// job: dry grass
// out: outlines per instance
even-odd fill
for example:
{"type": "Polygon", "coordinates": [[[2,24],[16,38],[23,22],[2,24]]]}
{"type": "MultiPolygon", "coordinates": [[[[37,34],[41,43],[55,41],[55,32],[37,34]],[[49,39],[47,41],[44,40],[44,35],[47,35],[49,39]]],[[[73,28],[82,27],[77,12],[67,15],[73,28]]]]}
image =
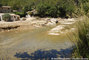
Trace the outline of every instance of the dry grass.
{"type": "Polygon", "coordinates": [[[79,21],[76,25],[78,29],[78,35],[76,36],[78,41],[76,45],[76,47],[73,54],[73,57],[77,57],[80,58],[78,57],[82,58],[81,57],[85,58],[89,58],[89,43],[88,45],[89,41],[89,38],[88,40],[89,36],[87,36],[89,33],[89,18],[85,16],[83,18],[79,20],[79,21]]]}

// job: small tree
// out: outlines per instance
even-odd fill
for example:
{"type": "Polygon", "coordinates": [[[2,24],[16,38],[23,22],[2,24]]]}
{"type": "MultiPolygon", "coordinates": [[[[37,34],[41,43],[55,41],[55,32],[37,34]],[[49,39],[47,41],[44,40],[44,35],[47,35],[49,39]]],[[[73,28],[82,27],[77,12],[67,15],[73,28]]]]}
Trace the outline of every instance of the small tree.
{"type": "Polygon", "coordinates": [[[11,17],[10,14],[4,14],[3,16],[3,20],[6,21],[11,21],[11,17]]]}

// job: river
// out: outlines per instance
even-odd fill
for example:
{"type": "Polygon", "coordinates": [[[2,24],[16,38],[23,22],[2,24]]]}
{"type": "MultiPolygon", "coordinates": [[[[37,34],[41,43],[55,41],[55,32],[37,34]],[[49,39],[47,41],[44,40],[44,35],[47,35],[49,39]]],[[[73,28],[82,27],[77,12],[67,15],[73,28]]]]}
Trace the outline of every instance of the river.
{"type": "Polygon", "coordinates": [[[74,43],[69,37],[70,36],[71,38],[75,38],[74,37],[72,34],[72,32],[64,33],[63,33],[60,35],[49,35],[48,32],[54,27],[43,27],[39,28],[33,29],[22,31],[16,31],[4,32],[0,33],[0,59],[7,60],[12,60],[27,59],[35,60],[40,59],[44,59],[42,58],[49,60],[49,58],[53,58],[62,57],[60,58],[66,57],[70,57],[71,55],[73,45],[74,47],[74,43]],[[69,36],[68,35],[69,33],[69,36]]]}

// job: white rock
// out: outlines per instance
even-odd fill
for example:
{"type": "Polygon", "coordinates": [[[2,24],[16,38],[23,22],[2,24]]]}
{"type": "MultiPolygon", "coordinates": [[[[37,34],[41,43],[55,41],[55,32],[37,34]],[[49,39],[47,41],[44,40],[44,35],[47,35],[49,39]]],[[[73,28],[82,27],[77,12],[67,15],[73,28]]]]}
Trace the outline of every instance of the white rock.
{"type": "Polygon", "coordinates": [[[56,23],[53,23],[49,22],[45,25],[50,26],[56,26],[56,23]]]}

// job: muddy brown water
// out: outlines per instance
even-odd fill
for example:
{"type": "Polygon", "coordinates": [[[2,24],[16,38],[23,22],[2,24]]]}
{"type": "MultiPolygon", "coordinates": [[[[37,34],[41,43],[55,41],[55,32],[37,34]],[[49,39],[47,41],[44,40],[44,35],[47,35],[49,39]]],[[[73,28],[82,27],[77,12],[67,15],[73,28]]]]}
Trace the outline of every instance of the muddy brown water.
{"type": "MultiPolygon", "coordinates": [[[[65,34],[57,35],[48,35],[48,31],[53,27],[48,28],[50,27],[45,27],[41,28],[35,29],[23,31],[16,31],[4,32],[0,33],[0,59],[2,59],[7,60],[8,57],[8,60],[11,60],[11,59],[14,60],[14,59],[16,60],[16,58],[28,58],[30,57],[26,57],[27,55],[25,57],[23,57],[21,56],[23,55],[19,56],[15,54],[20,52],[21,53],[27,52],[28,54],[33,53],[36,51],[43,50],[40,52],[44,51],[48,51],[55,50],[60,52],[61,49],[65,50],[64,52],[69,49],[74,45],[73,41],[70,41],[72,40],[66,35],[68,34],[63,33],[65,34]]],[[[73,36],[71,36],[71,32],[70,34],[71,38],[73,38],[73,36]]],[[[70,49],[69,52],[71,51],[70,49]]],[[[51,52],[54,53],[56,52],[51,52]]],[[[35,60],[37,59],[32,59],[35,60]]],[[[38,53],[37,55],[39,55],[38,53]]],[[[34,56],[33,58],[35,58],[34,56]]]]}

